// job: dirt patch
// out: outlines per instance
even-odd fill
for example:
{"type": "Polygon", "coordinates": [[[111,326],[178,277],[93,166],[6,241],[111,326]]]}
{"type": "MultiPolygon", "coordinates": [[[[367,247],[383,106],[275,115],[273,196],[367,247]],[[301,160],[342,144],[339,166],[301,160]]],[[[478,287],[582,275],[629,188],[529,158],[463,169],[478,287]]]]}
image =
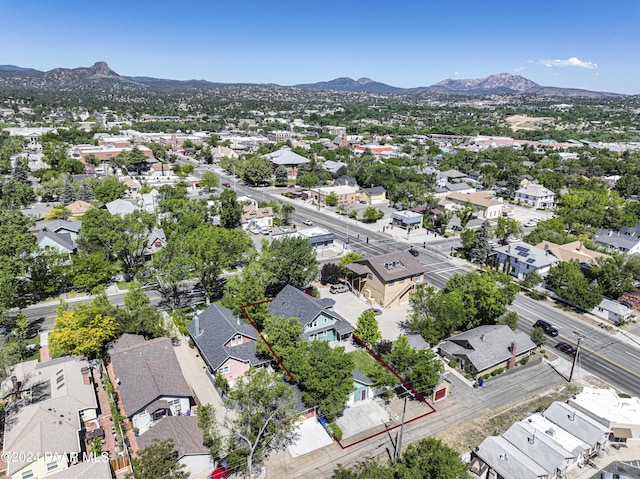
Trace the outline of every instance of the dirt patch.
{"type": "Polygon", "coordinates": [[[505,120],[513,131],[520,130],[541,130],[549,128],[558,128],[555,122],[555,119],[550,117],[530,117],[522,115],[511,115],[513,116],[506,117],[505,120]]]}
{"type": "Polygon", "coordinates": [[[553,401],[565,401],[578,392],[578,387],[574,385],[565,385],[558,388],[554,388],[493,410],[484,415],[437,434],[438,438],[461,454],[468,453],[470,444],[479,445],[487,436],[503,434],[513,423],[521,420],[534,413],[544,411],[553,401]]]}

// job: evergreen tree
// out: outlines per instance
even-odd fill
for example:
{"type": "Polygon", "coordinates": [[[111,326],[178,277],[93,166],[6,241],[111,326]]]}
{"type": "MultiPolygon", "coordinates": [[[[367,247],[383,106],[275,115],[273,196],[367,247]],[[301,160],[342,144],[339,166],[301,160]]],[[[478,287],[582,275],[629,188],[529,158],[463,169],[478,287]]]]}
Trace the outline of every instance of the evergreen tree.
{"type": "Polygon", "coordinates": [[[93,190],[85,183],[87,182],[82,182],[77,194],[77,199],[80,200],[87,202],[94,200],[94,195],[93,190]]]}
{"type": "Polygon", "coordinates": [[[15,160],[15,164],[12,173],[13,179],[18,182],[26,184],[30,183],[29,179],[29,175],[30,171],[28,166],[26,164],[24,159],[19,157],[15,160]]]}
{"type": "Polygon", "coordinates": [[[486,263],[487,258],[491,248],[489,244],[491,236],[491,227],[489,222],[485,220],[479,229],[475,233],[473,242],[469,251],[469,257],[472,262],[486,263]]]}
{"type": "Polygon", "coordinates": [[[63,205],[68,205],[76,200],[76,192],[73,186],[70,181],[66,181],[61,194],[60,200],[63,205]]]}

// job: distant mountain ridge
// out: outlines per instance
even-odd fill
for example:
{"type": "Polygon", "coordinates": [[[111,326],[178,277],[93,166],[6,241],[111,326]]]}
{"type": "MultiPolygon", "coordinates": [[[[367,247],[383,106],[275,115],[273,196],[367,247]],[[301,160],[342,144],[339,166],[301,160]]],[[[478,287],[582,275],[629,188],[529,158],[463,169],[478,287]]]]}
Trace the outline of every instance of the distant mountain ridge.
{"type": "Polygon", "coordinates": [[[501,73],[478,79],[447,79],[428,87],[408,88],[400,88],[366,78],[356,80],[346,77],[315,83],[286,86],[271,84],[239,83],[217,83],[204,80],[181,80],[161,79],[142,76],[136,77],[121,76],[112,70],[106,62],[96,62],[93,66],[70,69],[58,68],[46,72],[12,65],[0,65],[0,87],[17,88],[36,88],[44,90],[95,89],[112,89],[121,90],[148,89],[165,90],[204,89],[237,86],[254,86],[359,92],[375,94],[396,94],[400,95],[415,94],[480,95],[509,94],[549,95],[563,97],[579,97],[601,98],[626,96],[618,93],[598,92],[579,89],[542,86],[524,77],[507,73],[501,73]]]}

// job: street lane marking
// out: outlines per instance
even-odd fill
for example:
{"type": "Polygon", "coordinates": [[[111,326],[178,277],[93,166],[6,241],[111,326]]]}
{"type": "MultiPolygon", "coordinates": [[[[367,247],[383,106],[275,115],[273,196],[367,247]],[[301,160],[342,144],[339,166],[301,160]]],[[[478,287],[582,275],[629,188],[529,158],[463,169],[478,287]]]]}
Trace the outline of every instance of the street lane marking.
{"type": "Polygon", "coordinates": [[[627,354],[637,359],[640,359],[640,356],[638,356],[627,351],[623,351],[627,354]]]}

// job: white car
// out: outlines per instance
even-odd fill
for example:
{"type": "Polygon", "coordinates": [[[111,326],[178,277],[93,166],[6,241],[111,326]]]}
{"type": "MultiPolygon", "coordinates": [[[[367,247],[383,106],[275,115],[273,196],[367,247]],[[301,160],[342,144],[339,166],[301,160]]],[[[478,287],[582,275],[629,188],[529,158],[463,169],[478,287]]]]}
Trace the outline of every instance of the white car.
{"type": "Polygon", "coordinates": [[[303,220],[303,224],[308,226],[312,226],[313,224],[314,223],[310,220],[308,219],[304,219],[306,220],[303,220]]]}

